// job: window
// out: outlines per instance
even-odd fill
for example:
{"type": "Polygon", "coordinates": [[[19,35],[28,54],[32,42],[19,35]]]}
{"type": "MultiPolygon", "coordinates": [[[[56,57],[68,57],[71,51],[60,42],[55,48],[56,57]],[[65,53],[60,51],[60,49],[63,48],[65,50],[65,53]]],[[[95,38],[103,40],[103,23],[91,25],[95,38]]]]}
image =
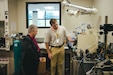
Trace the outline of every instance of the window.
{"type": "Polygon", "coordinates": [[[34,24],[38,26],[40,28],[49,28],[50,26],[49,22],[51,18],[56,18],[58,22],[59,26],[61,23],[61,3],[59,2],[26,2],[26,19],[27,23],[26,21],[27,29],[29,25],[34,24]]]}

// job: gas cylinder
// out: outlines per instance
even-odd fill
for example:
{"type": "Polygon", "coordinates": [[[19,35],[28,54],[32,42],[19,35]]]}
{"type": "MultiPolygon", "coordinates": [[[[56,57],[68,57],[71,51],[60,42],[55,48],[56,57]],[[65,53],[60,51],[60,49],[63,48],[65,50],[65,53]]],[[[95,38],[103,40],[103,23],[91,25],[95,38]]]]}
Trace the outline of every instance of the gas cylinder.
{"type": "Polygon", "coordinates": [[[22,51],[21,43],[19,39],[15,39],[17,40],[14,40],[13,44],[14,56],[14,75],[21,75],[21,49],[22,51]]]}

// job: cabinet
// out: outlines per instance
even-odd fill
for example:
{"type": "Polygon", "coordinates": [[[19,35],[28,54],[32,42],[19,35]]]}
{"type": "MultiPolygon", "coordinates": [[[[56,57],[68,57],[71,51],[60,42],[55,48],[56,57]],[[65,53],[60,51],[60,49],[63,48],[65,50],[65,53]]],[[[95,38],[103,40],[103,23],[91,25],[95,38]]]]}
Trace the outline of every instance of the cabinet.
{"type": "Polygon", "coordinates": [[[0,0],[0,22],[2,22],[3,20],[4,24],[3,22],[4,30],[4,34],[3,35],[5,36],[1,37],[0,38],[5,38],[5,48],[3,47],[4,48],[0,48],[1,49],[3,49],[9,51],[10,50],[10,46],[9,33],[9,21],[8,17],[9,19],[8,12],[8,0],[0,0]]]}
{"type": "Polygon", "coordinates": [[[7,75],[7,65],[5,64],[0,64],[0,75],[7,75]]]}
{"type": "Polygon", "coordinates": [[[0,0],[0,20],[5,20],[5,15],[7,14],[8,8],[8,0],[0,0]]]}

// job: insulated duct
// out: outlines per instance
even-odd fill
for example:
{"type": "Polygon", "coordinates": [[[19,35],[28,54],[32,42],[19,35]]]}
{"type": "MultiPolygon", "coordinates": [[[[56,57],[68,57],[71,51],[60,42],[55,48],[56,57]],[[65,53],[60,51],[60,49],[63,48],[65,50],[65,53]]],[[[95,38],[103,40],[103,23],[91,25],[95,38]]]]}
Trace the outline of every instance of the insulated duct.
{"type": "MultiPolygon", "coordinates": [[[[64,6],[76,8],[78,12],[79,9],[79,13],[84,14],[96,14],[97,13],[97,9],[95,8],[89,8],[76,5],[72,4],[67,0],[63,0],[62,3],[64,6]]],[[[75,13],[74,12],[77,12],[73,10],[71,10],[71,15],[73,11],[73,13],[74,15],[75,13]]],[[[68,10],[67,12],[69,12],[68,10]]]]}

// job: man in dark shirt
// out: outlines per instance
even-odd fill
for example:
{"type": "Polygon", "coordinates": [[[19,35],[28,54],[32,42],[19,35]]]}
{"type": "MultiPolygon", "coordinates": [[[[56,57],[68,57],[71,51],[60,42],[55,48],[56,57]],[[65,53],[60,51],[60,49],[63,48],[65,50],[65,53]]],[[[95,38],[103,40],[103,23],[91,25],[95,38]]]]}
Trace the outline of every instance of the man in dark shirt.
{"type": "Polygon", "coordinates": [[[28,29],[28,33],[27,36],[24,37],[22,43],[22,63],[23,71],[25,75],[38,75],[37,72],[38,70],[39,60],[41,60],[40,55],[40,50],[35,38],[35,37],[37,33],[37,26],[33,25],[30,25],[28,29]]]}

